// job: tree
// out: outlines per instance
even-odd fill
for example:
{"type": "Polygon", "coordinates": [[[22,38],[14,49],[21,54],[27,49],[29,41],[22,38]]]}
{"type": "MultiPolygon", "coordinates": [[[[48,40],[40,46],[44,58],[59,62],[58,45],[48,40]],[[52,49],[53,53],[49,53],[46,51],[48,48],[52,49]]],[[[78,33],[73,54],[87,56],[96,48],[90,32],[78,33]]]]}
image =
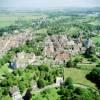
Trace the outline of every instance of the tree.
{"type": "Polygon", "coordinates": [[[2,80],[2,82],[0,84],[1,87],[5,87],[9,84],[7,84],[7,80],[6,79],[2,80]]]}
{"type": "Polygon", "coordinates": [[[65,81],[64,85],[68,87],[69,88],[73,88],[73,81],[71,77],[68,77],[65,81]]]}
{"type": "Polygon", "coordinates": [[[71,66],[72,68],[73,64],[71,60],[69,60],[66,65],[66,67],[70,68],[71,66]]]}
{"type": "Polygon", "coordinates": [[[39,66],[38,67],[39,71],[44,71],[48,72],[49,70],[48,66],[44,64],[39,66]]]}
{"type": "Polygon", "coordinates": [[[25,82],[20,81],[18,85],[21,93],[23,93],[23,91],[24,91],[26,87],[24,83],[25,82]]]}
{"type": "Polygon", "coordinates": [[[80,57],[76,57],[74,60],[74,62],[78,63],[83,61],[81,60],[84,58],[80,57]]]}
{"type": "Polygon", "coordinates": [[[45,83],[43,79],[39,79],[37,82],[37,84],[39,88],[43,88],[45,85],[45,83]]]}
{"type": "Polygon", "coordinates": [[[27,69],[32,70],[33,69],[33,65],[29,65],[28,64],[27,69]]]}
{"type": "Polygon", "coordinates": [[[100,67],[100,63],[96,65],[96,67],[100,67]]]}
{"type": "Polygon", "coordinates": [[[100,67],[97,67],[95,68],[86,76],[87,78],[88,79],[95,83],[96,83],[97,87],[100,88],[100,67]]]}
{"type": "Polygon", "coordinates": [[[60,94],[61,100],[100,100],[100,96],[93,92],[93,91],[89,89],[85,89],[78,87],[79,88],[74,88],[72,89],[71,87],[71,89],[67,87],[62,86],[61,88],[60,86],[60,90],[58,92],[59,96],[60,94]]]}
{"type": "Polygon", "coordinates": [[[79,95],[82,95],[83,94],[83,90],[82,89],[78,87],[79,88],[76,88],[74,92],[79,95]]]}
{"type": "Polygon", "coordinates": [[[96,52],[94,47],[90,46],[92,47],[87,48],[85,52],[85,56],[88,57],[92,57],[95,53],[96,52]]]}
{"type": "Polygon", "coordinates": [[[72,67],[76,67],[77,66],[77,62],[75,61],[69,60],[66,65],[66,67],[71,68],[72,67]]]}
{"type": "Polygon", "coordinates": [[[96,62],[98,60],[96,56],[94,54],[91,58],[92,63],[93,62],[96,62]]]}
{"type": "Polygon", "coordinates": [[[8,95],[9,91],[10,90],[6,87],[3,87],[3,93],[1,94],[6,95],[8,95]]]}
{"type": "Polygon", "coordinates": [[[23,96],[24,100],[30,100],[32,96],[31,92],[32,90],[33,89],[29,88],[26,93],[24,97],[23,96]]]}

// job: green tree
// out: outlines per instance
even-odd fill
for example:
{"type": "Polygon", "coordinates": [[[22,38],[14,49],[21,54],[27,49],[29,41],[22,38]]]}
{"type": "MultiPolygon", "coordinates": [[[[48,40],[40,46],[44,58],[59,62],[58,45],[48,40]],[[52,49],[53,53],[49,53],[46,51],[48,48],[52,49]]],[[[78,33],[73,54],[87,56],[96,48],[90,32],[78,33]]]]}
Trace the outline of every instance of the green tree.
{"type": "Polygon", "coordinates": [[[77,66],[77,62],[75,61],[69,60],[66,65],[66,67],[71,68],[72,67],[76,67],[77,66]]]}
{"type": "Polygon", "coordinates": [[[24,83],[25,82],[20,81],[18,85],[19,88],[21,93],[23,93],[23,91],[24,91],[26,87],[24,83]]]}
{"type": "Polygon", "coordinates": [[[97,67],[93,69],[86,77],[93,82],[96,83],[97,87],[100,88],[100,67],[97,67]]]}
{"type": "Polygon", "coordinates": [[[45,64],[38,66],[39,71],[44,71],[48,72],[49,70],[48,66],[45,64]]]}
{"type": "Polygon", "coordinates": [[[96,67],[100,67],[100,63],[96,65],[96,67]]]}
{"type": "Polygon", "coordinates": [[[71,77],[69,77],[65,80],[64,85],[67,86],[68,88],[72,88],[73,90],[73,81],[71,77]]]}
{"type": "Polygon", "coordinates": [[[45,85],[45,83],[43,79],[39,79],[37,82],[37,84],[39,88],[43,88],[45,85]]]}
{"type": "Polygon", "coordinates": [[[90,46],[92,47],[87,48],[85,52],[85,56],[88,57],[92,57],[95,53],[96,52],[94,47],[90,46]]]}

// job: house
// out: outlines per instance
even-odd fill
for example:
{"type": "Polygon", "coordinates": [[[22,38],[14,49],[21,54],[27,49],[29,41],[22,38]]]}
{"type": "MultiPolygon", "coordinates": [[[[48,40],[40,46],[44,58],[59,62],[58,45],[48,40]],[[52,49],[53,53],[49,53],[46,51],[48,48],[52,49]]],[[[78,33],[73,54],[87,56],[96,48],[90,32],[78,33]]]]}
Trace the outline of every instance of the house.
{"type": "Polygon", "coordinates": [[[62,63],[68,59],[69,59],[69,55],[70,56],[68,52],[66,51],[60,51],[56,53],[54,59],[56,63],[62,63]]]}
{"type": "Polygon", "coordinates": [[[59,86],[64,83],[64,81],[63,77],[56,77],[56,85],[59,86]]]}
{"type": "Polygon", "coordinates": [[[100,42],[97,42],[96,45],[98,47],[100,47],[100,42]]]}
{"type": "Polygon", "coordinates": [[[15,30],[14,29],[13,34],[18,34],[19,32],[19,30],[15,30]]]}
{"type": "Polygon", "coordinates": [[[37,82],[33,81],[32,81],[30,85],[31,85],[32,91],[34,91],[38,89],[37,82]]]}
{"type": "Polygon", "coordinates": [[[16,86],[14,86],[10,88],[10,93],[12,97],[12,100],[23,100],[18,87],[16,86]]]}
{"type": "MultiPolygon", "coordinates": [[[[45,41],[44,52],[45,57],[52,57],[55,61],[57,63],[64,63],[62,62],[69,59],[71,55],[74,55],[80,53],[83,49],[82,50],[83,45],[82,41],[82,37],[80,37],[75,39],[71,38],[73,39],[67,37],[66,35],[54,35],[46,37],[45,41]]],[[[91,43],[87,44],[90,45],[91,45],[91,43]]]]}
{"type": "Polygon", "coordinates": [[[72,40],[68,41],[67,44],[68,46],[72,46],[75,45],[75,42],[72,40]]]}
{"type": "Polygon", "coordinates": [[[11,68],[13,67],[14,68],[22,68],[20,67],[24,68],[28,66],[26,65],[33,64],[35,62],[36,58],[35,54],[33,53],[17,52],[19,53],[16,53],[16,56],[15,54],[10,64],[11,68]]]}
{"type": "Polygon", "coordinates": [[[99,59],[100,57],[100,52],[96,52],[96,55],[99,59]]]}
{"type": "Polygon", "coordinates": [[[96,36],[98,34],[95,32],[91,32],[91,33],[92,36],[96,36]]]}
{"type": "Polygon", "coordinates": [[[91,47],[92,45],[93,47],[93,42],[89,37],[87,40],[86,38],[83,42],[83,46],[87,48],[91,47]]]}
{"type": "Polygon", "coordinates": [[[54,52],[54,47],[53,43],[50,39],[49,37],[48,37],[45,42],[44,53],[45,56],[52,57],[52,56],[54,52]]]}
{"type": "Polygon", "coordinates": [[[17,68],[16,67],[16,61],[10,61],[8,64],[9,67],[13,69],[17,68]]]}

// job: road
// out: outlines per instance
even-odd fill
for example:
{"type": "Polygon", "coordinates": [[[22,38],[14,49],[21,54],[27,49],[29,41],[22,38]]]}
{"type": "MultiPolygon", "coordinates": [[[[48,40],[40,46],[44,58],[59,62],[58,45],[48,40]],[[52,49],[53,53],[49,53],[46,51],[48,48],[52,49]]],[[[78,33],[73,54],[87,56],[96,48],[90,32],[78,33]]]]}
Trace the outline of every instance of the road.
{"type": "MultiPolygon", "coordinates": [[[[58,87],[60,87],[58,85],[54,84],[46,86],[44,88],[36,90],[35,92],[33,89],[32,94],[36,94],[42,92],[47,89],[58,87]]],[[[74,87],[78,87],[86,89],[92,89],[92,91],[97,93],[99,95],[98,89],[97,91],[95,88],[91,88],[88,86],[80,84],[74,84],[73,83],[74,87]]]]}
{"type": "Polygon", "coordinates": [[[33,89],[32,94],[36,94],[42,92],[47,89],[58,87],[60,87],[55,84],[53,84],[51,85],[45,86],[44,88],[36,90],[35,92],[33,89]]]}

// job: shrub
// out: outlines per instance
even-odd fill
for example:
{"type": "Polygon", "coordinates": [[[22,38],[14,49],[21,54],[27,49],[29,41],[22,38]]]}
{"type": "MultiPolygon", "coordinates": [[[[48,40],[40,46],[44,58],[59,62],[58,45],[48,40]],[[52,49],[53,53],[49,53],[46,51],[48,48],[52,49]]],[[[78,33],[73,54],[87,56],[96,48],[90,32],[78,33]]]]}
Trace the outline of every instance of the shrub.
{"type": "Polygon", "coordinates": [[[47,65],[43,64],[43,65],[38,66],[39,71],[44,71],[48,72],[49,69],[47,65]]]}
{"type": "Polygon", "coordinates": [[[77,62],[70,60],[69,60],[66,65],[66,67],[71,68],[72,67],[76,67],[77,66],[77,62]]]}
{"type": "Polygon", "coordinates": [[[95,83],[96,83],[97,87],[100,88],[100,67],[97,67],[95,68],[86,76],[87,78],[88,79],[95,83]]]}
{"type": "Polygon", "coordinates": [[[65,81],[64,85],[66,86],[70,86],[69,85],[71,86],[73,83],[73,81],[71,77],[68,77],[65,81]]]}
{"type": "Polygon", "coordinates": [[[45,83],[43,79],[39,79],[37,82],[37,84],[39,88],[43,88],[45,85],[45,83]]]}

